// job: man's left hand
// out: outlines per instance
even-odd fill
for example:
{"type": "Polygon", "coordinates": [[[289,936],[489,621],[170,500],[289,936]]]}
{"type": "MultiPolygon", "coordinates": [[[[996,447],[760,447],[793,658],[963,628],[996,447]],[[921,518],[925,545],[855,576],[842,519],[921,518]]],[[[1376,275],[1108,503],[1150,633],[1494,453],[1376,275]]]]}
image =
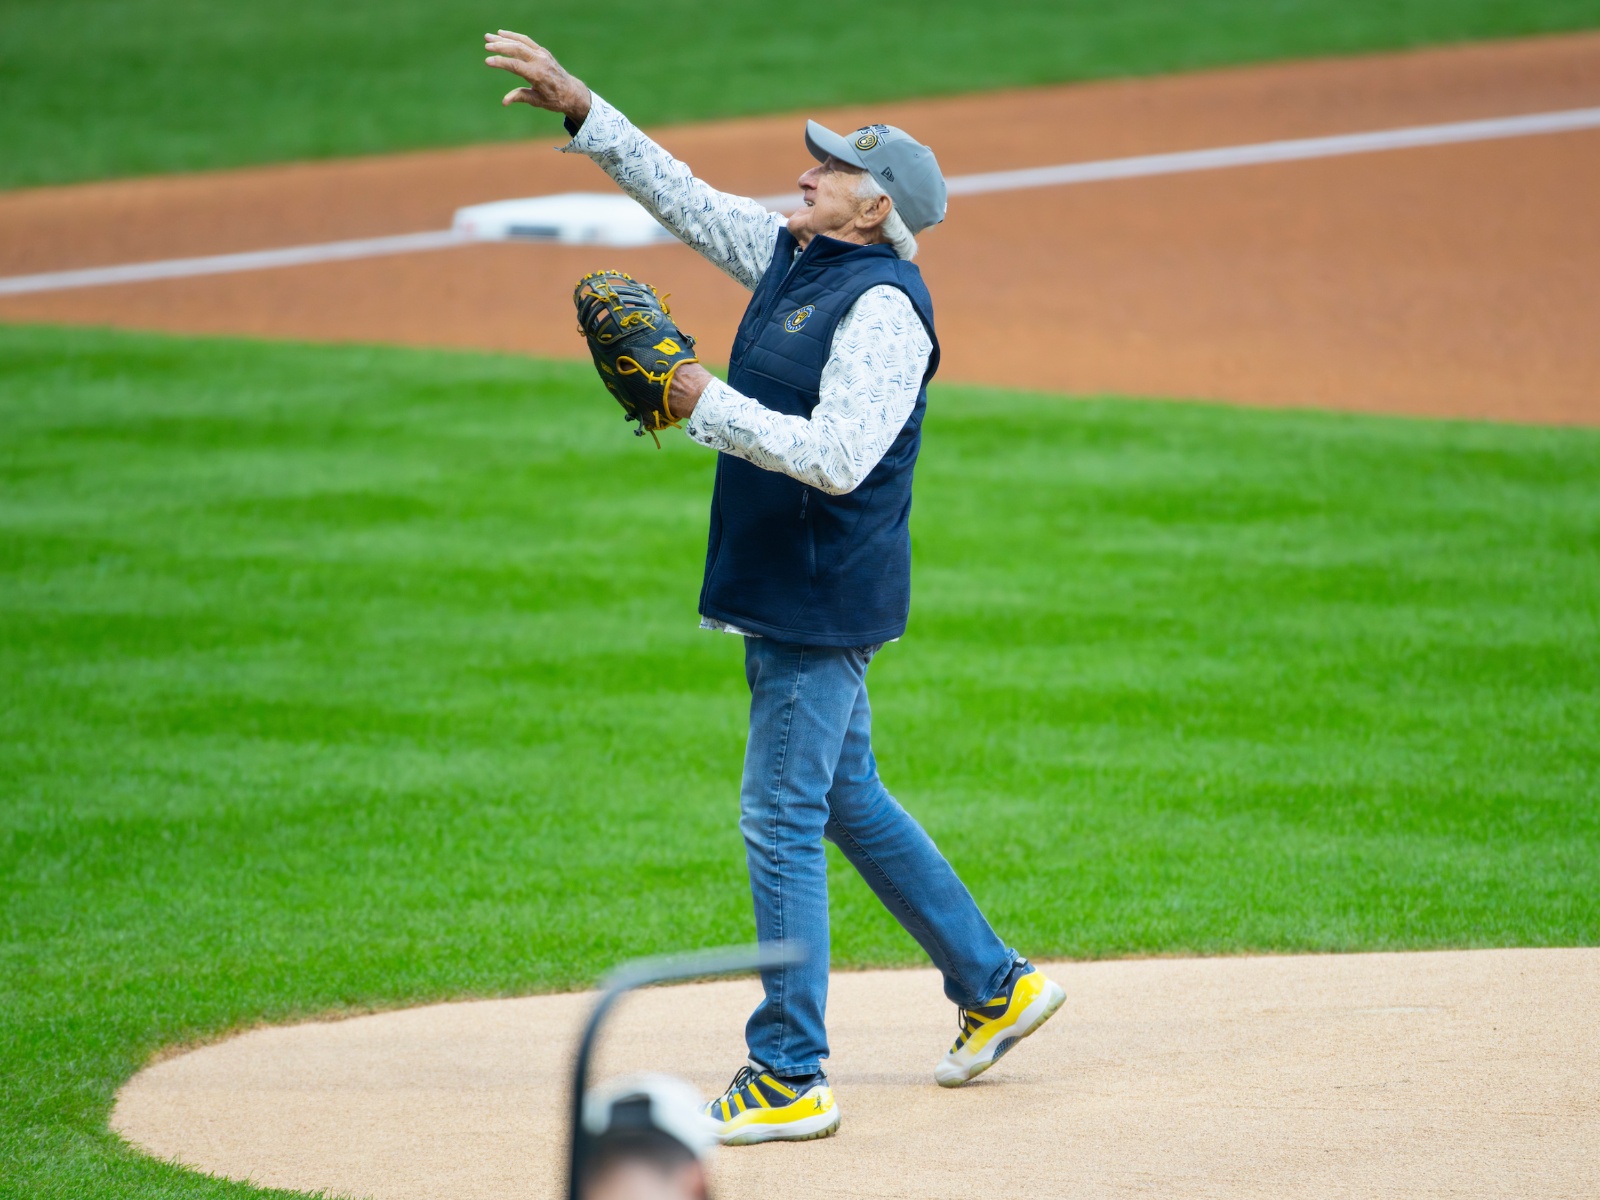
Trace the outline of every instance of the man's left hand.
{"type": "Polygon", "coordinates": [[[701,395],[713,377],[711,373],[697,363],[686,363],[674,373],[667,399],[671,415],[675,419],[687,419],[693,413],[701,395]]]}

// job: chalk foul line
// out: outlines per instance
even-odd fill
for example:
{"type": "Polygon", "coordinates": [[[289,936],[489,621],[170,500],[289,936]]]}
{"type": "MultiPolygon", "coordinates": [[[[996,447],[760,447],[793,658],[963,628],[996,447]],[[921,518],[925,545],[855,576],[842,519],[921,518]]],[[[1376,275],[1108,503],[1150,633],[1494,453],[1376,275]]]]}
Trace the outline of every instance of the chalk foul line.
{"type": "Polygon", "coordinates": [[[409,253],[464,245],[474,240],[453,230],[445,230],[298,246],[285,248],[156,261],[0,278],[0,296],[220,274],[409,253]]]}
{"type": "MultiPolygon", "coordinates": [[[[1287,162],[1585,130],[1600,128],[1600,107],[1596,107],[1176,152],[957,176],[947,180],[950,196],[965,196],[1287,162]]],[[[0,278],[0,296],[15,295],[314,264],[443,249],[472,244],[480,240],[454,229],[264,250],[90,268],[0,278]]],[[[793,192],[760,200],[768,207],[781,211],[793,203],[793,192]]]]}
{"type": "Polygon", "coordinates": [[[1488,119],[1139,156],[1091,162],[969,175],[948,180],[950,195],[968,195],[1287,162],[1600,128],[1600,107],[1488,119]]]}

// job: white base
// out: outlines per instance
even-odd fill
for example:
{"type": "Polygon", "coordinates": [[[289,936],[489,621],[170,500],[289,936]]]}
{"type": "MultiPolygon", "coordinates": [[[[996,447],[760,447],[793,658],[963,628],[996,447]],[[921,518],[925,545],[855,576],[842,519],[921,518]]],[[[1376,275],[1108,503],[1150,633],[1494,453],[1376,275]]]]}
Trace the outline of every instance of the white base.
{"type": "Polygon", "coordinates": [[[569,193],[501,201],[464,207],[455,213],[452,227],[457,233],[479,240],[526,240],[572,245],[635,247],[672,241],[674,236],[637,202],[619,193],[569,193]]]}

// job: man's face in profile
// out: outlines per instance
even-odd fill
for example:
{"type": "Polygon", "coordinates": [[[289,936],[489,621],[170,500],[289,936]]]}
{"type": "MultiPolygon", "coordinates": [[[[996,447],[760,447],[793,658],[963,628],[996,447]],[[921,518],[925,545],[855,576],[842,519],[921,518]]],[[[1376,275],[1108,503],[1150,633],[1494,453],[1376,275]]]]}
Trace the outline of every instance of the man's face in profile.
{"type": "Polygon", "coordinates": [[[707,1188],[704,1170],[697,1161],[668,1167],[647,1161],[633,1159],[615,1162],[593,1181],[585,1192],[585,1200],[706,1200],[707,1188]]]}

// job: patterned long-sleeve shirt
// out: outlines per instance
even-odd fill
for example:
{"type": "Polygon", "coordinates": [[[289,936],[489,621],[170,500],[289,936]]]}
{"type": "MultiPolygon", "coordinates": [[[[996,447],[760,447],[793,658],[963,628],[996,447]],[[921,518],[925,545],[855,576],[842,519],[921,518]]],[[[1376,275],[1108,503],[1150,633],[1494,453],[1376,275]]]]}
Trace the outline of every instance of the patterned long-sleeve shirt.
{"type": "MultiPolygon", "coordinates": [[[[856,488],[886,453],[913,410],[932,349],[931,340],[905,293],[896,287],[877,286],[862,294],[839,322],[820,379],[819,399],[809,418],[779,413],[717,379],[707,384],[685,428],[691,439],[836,495],[856,488]]],[[[701,180],[597,95],[592,96],[590,113],[564,151],[585,154],[682,241],[748,289],[753,291],[770,265],[785,219],[752,199],[719,192],[701,180]]]]}

